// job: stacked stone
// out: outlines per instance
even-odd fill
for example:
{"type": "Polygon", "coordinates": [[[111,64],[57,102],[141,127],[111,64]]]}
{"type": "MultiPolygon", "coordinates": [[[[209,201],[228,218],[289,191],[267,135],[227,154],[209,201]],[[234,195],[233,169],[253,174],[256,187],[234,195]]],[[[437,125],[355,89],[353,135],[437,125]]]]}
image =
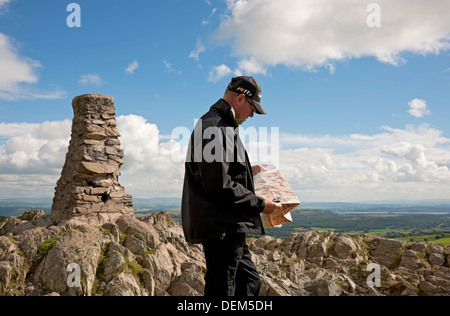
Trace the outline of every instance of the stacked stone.
{"type": "Polygon", "coordinates": [[[119,184],[120,168],[123,164],[124,152],[120,147],[119,133],[116,128],[114,99],[111,97],[92,94],[87,94],[75,98],[72,103],[74,115],[71,140],[62,173],[57,185],[52,207],[51,218],[58,223],[74,218],[86,220],[90,222],[101,224],[105,222],[113,222],[123,215],[134,216],[132,205],[132,196],[125,193],[124,187],[119,184]]]}

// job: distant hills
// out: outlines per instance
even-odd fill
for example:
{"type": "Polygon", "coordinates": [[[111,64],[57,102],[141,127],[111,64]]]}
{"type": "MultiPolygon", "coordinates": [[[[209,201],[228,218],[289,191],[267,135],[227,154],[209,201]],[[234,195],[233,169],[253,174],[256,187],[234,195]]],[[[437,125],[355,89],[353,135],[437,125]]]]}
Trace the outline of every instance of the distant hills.
{"type": "MultiPolygon", "coordinates": [[[[341,215],[348,215],[357,214],[361,215],[368,214],[416,214],[450,214],[450,200],[430,200],[410,201],[400,200],[398,201],[382,201],[360,202],[356,203],[346,202],[305,202],[297,209],[311,209],[332,211],[341,215]]],[[[47,213],[51,211],[52,198],[11,198],[7,199],[0,199],[0,216],[20,216],[25,210],[32,209],[42,209],[47,213]]],[[[165,197],[156,197],[152,198],[133,198],[135,212],[150,212],[162,210],[179,211],[181,207],[181,198],[165,197]]]]}
{"type": "Polygon", "coordinates": [[[157,197],[153,198],[133,198],[134,203],[136,204],[140,204],[145,205],[145,204],[152,205],[159,204],[176,205],[179,207],[181,204],[181,198],[163,197],[157,197]]]}
{"type": "Polygon", "coordinates": [[[144,198],[133,198],[133,206],[136,212],[151,212],[164,210],[171,211],[180,211],[181,207],[181,198],[171,198],[157,197],[155,198],[146,199],[144,198]]]}
{"type": "MultiPolygon", "coordinates": [[[[50,213],[53,200],[52,198],[12,198],[8,199],[0,199],[0,216],[18,216],[22,214],[27,210],[32,209],[42,209],[45,213],[50,213]]],[[[180,211],[181,198],[173,198],[157,197],[155,198],[133,198],[135,212],[152,212],[162,210],[180,211]]]]}
{"type": "Polygon", "coordinates": [[[348,214],[354,214],[354,213],[362,215],[365,213],[370,214],[380,213],[395,214],[402,213],[423,214],[438,213],[450,215],[450,200],[422,200],[418,201],[389,201],[371,202],[359,203],[337,202],[304,202],[299,209],[309,209],[326,210],[338,213],[343,215],[348,214]]]}
{"type": "Polygon", "coordinates": [[[42,204],[49,204],[51,205],[53,201],[53,198],[11,198],[7,199],[0,199],[0,204],[16,203],[20,203],[35,204],[35,203],[42,204]]]}
{"type": "Polygon", "coordinates": [[[26,211],[32,209],[40,209],[47,213],[50,213],[52,204],[52,199],[44,198],[17,198],[13,199],[6,199],[0,200],[0,216],[13,217],[22,215],[26,211]]]}

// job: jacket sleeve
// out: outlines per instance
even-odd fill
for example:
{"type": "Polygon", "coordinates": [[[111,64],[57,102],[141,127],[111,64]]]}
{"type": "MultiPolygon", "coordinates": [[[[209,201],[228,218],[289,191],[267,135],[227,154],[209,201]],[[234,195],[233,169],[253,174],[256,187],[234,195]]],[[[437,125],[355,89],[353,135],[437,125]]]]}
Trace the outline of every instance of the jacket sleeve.
{"type": "MultiPolygon", "coordinates": [[[[203,159],[198,165],[203,189],[210,198],[224,205],[230,205],[232,210],[243,211],[248,211],[256,214],[260,214],[264,210],[265,202],[263,198],[259,197],[253,192],[237,181],[241,177],[245,177],[252,170],[242,166],[243,172],[236,172],[236,168],[232,168],[233,163],[239,164],[240,162],[235,161],[226,156],[227,143],[230,144],[234,139],[229,138],[233,136],[222,129],[217,127],[215,136],[210,139],[203,140],[203,159]],[[207,156],[211,153],[211,157],[207,156]]],[[[233,147],[236,152],[236,146],[233,147]]],[[[234,154],[232,158],[236,158],[234,154]]]]}

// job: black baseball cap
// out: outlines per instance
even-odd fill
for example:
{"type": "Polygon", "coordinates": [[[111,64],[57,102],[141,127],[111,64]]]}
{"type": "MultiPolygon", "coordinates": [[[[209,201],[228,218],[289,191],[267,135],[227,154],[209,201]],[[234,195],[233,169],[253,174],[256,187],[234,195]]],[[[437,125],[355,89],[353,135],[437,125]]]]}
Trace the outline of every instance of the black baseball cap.
{"type": "Polygon", "coordinates": [[[262,92],[261,88],[258,82],[252,77],[243,76],[233,78],[227,89],[237,93],[246,95],[250,99],[251,99],[254,106],[257,114],[261,114],[264,115],[268,113],[261,104],[262,92]]]}

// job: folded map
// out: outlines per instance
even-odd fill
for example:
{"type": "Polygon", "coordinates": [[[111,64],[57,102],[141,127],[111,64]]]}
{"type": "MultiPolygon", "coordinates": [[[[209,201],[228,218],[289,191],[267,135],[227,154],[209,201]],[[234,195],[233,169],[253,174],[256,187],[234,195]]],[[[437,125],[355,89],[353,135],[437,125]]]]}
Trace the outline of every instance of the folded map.
{"type": "Polygon", "coordinates": [[[263,214],[263,223],[265,228],[279,228],[281,225],[293,222],[290,212],[302,203],[300,201],[277,167],[273,165],[261,165],[261,172],[255,175],[254,179],[256,195],[266,198],[270,198],[274,200],[278,200],[283,205],[282,209],[269,215],[263,214]]]}

